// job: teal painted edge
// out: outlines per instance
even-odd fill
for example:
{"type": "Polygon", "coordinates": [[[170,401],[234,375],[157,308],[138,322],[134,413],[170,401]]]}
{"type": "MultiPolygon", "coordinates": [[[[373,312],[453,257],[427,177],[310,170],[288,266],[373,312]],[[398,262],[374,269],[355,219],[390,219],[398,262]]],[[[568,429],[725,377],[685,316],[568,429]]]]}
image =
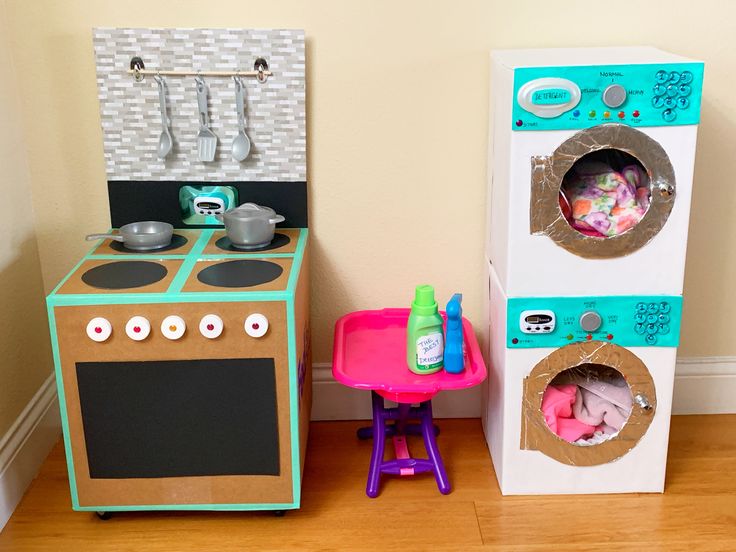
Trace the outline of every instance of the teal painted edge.
{"type": "Polygon", "coordinates": [[[59,351],[55,320],[54,305],[48,303],[47,308],[51,338],[52,351],[60,412],[69,483],[73,508],[79,507],[79,504],[70,436],[68,417],[61,367],[60,355],[59,351]]]}
{"type": "Polygon", "coordinates": [[[286,291],[253,291],[251,292],[197,292],[165,293],[135,294],[126,293],[114,294],[70,294],[58,295],[48,298],[48,304],[56,306],[134,304],[172,303],[191,302],[195,303],[204,302],[211,302],[262,301],[284,301],[292,295],[286,291]]]}
{"type": "Polygon", "coordinates": [[[287,290],[292,294],[296,293],[296,288],[304,256],[304,253],[308,236],[308,229],[302,228],[300,231],[299,239],[295,251],[291,270],[287,286],[287,290]]]}
{"type": "MultiPolygon", "coordinates": [[[[508,298],[506,322],[506,346],[510,349],[545,348],[557,348],[568,344],[587,341],[587,335],[592,335],[592,339],[599,341],[607,341],[623,347],[679,347],[682,310],[682,296],[660,295],[636,296],[592,296],[508,298]],[[671,306],[668,315],[669,332],[665,334],[656,333],[657,341],[653,344],[646,343],[643,335],[637,334],[634,329],[636,322],[635,318],[637,305],[641,303],[648,304],[666,302],[671,306]],[[519,325],[521,313],[527,311],[552,310],[556,318],[555,328],[551,333],[541,334],[525,334],[520,330],[519,325]],[[580,314],[589,310],[596,311],[603,319],[601,327],[593,332],[583,331],[578,322],[580,314]],[[568,334],[574,337],[568,339],[568,334]],[[613,337],[608,339],[609,333],[613,337]]],[[[660,313],[655,309],[655,316],[660,313]]]]}
{"type": "Polygon", "coordinates": [[[82,506],[74,505],[72,510],[79,511],[101,511],[105,512],[126,511],[184,511],[188,510],[211,511],[245,511],[268,510],[277,510],[298,509],[300,505],[296,502],[288,503],[218,504],[185,504],[163,505],[142,505],[122,506],[118,505],[102,506],[82,506]]]}
{"type": "Polygon", "coordinates": [[[207,229],[202,231],[200,235],[168,288],[167,294],[178,294],[189,277],[197,261],[215,231],[211,229],[207,229]]]}
{"type": "Polygon", "coordinates": [[[291,296],[286,302],[287,314],[288,346],[289,370],[289,390],[290,399],[289,403],[290,413],[291,434],[293,499],[296,504],[300,504],[301,484],[300,457],[299,406],[298,373],[298,362],[296,356],[295,298],[291,296]]]}
{"type": "Polygon", "coordinates": [[[89,257],[89,254],[83,257],[73,268],[59,283],[52,291],[47,297],[47,301],[55,297],[58,291],[67,281],[79,268],[89,257]]]}

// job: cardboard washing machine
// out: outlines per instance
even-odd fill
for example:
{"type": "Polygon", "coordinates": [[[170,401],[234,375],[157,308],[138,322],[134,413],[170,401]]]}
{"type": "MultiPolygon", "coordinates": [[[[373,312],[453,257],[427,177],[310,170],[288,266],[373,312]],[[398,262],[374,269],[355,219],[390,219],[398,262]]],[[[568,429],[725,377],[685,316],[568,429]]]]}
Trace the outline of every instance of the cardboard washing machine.
{"type": "Polygon", "coordinates": [[[483,426],[501,491],[504,495],[648,492],[663,492],[681,305],[681,296],[508,297],[502,289],[499,279],[489,263],[488,267],[490,310],[490,371],[483,392],[483,426]],[[584,375],[587,380],[595,380],[608,372],[614,373],[624,382],[629,395],[630,413],[619,431],[606,440],[594,445],[567,441],[553,432],[542,408],[546,388],[567,374],[584,375]],[[548,324],[540,327],[529,324],[534,316],[534,323],[548,324]],[[647,318],[660,321],[649,325],[647,318]]]}
{"type": "Polygon", "coordinates": [[[703,63],[652,48],[611,48],[496,51],[492,56],[491,139],[489,171],[489,221],[486,255],[494,265],[505,293],[513,297],[536,296],[657,294],[680,295],[682,290],[697,130],[700,114],[703,63]],[[582,233],[571,226],[563,208],[566,176],[580,169],[581,162],[599,161],[604,157],[614,164],[635,165],[640,168],[648,205],[643,216],[632,228],[603,237],[582,233]]]}

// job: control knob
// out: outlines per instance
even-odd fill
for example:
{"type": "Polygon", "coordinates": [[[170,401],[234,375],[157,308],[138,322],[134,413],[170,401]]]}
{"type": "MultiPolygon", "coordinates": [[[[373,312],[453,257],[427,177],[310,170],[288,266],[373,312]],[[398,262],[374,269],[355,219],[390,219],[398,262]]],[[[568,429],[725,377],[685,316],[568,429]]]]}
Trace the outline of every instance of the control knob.
{"type": "Polygon", "coordinates": [[[593,311],[585,311],[580,317],[579,322],[582,329],[587,332],[593,332],[599,329],[602,323],[602,318],[597,312],[593,311]]]}
{"type": "Polygon", "coordinates": [[[611,84],[602,92],[602,100],[605,105],[611,108],[616,108],[620,106],[625,102],[627,95],[625,88],[619,84],[611,84]]]}

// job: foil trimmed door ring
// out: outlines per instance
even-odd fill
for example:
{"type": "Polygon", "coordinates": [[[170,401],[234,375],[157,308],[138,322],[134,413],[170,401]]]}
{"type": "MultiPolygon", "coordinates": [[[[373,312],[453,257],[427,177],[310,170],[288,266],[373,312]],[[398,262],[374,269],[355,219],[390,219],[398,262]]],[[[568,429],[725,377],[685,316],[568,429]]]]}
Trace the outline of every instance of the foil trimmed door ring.
{"type": "Polygon", "coordinates": [[[564,142],[550,156],[532,156],[531,162],[530,233],[538,235],[546,235],[561,247],[580,257],[593,259],[621,257],[636,251],[653,239],[666,223],[674,204],[676,189],[674,170],[666,153],[660,144],[641,131],[619,124],[604,124],[580,131],[564,142]],[[600,150],[616,150],[629,154],[639,161],[649,177],[650,204],[639,223],[619,235],[602,238],[587,236],[571,227],[560,208],[560,190],[565,176],[582,157],[600,150]]]}

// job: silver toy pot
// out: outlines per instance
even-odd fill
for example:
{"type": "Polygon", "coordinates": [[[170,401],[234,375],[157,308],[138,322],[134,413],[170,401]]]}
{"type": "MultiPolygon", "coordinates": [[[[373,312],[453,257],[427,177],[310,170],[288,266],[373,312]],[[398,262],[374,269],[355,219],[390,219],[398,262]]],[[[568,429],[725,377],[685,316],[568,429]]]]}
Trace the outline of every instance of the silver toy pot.
{"type": "Polygon", "coordinates": [[[245,203],[237,207],[229,210],[223,214],[215,216],[224,224],[229,239],[234,247],[241,249],[251,249],[266,246],[274,239],[275,225],[286,220],[283,216],[276,214],[273,209],[252,203],[245,203]]]}
{"type": "Polygon", "coordinates": [[[173,232],[173,226],[169,223],[154,221],[143,221],[131,223],[121,226],[118,234],[91,234],[86,236],[86,240],[107,239],[122,242],[125,247],[132,250],[138,250],[142,251],[153,250],[165,247],[171,243],[173,232]]]}

